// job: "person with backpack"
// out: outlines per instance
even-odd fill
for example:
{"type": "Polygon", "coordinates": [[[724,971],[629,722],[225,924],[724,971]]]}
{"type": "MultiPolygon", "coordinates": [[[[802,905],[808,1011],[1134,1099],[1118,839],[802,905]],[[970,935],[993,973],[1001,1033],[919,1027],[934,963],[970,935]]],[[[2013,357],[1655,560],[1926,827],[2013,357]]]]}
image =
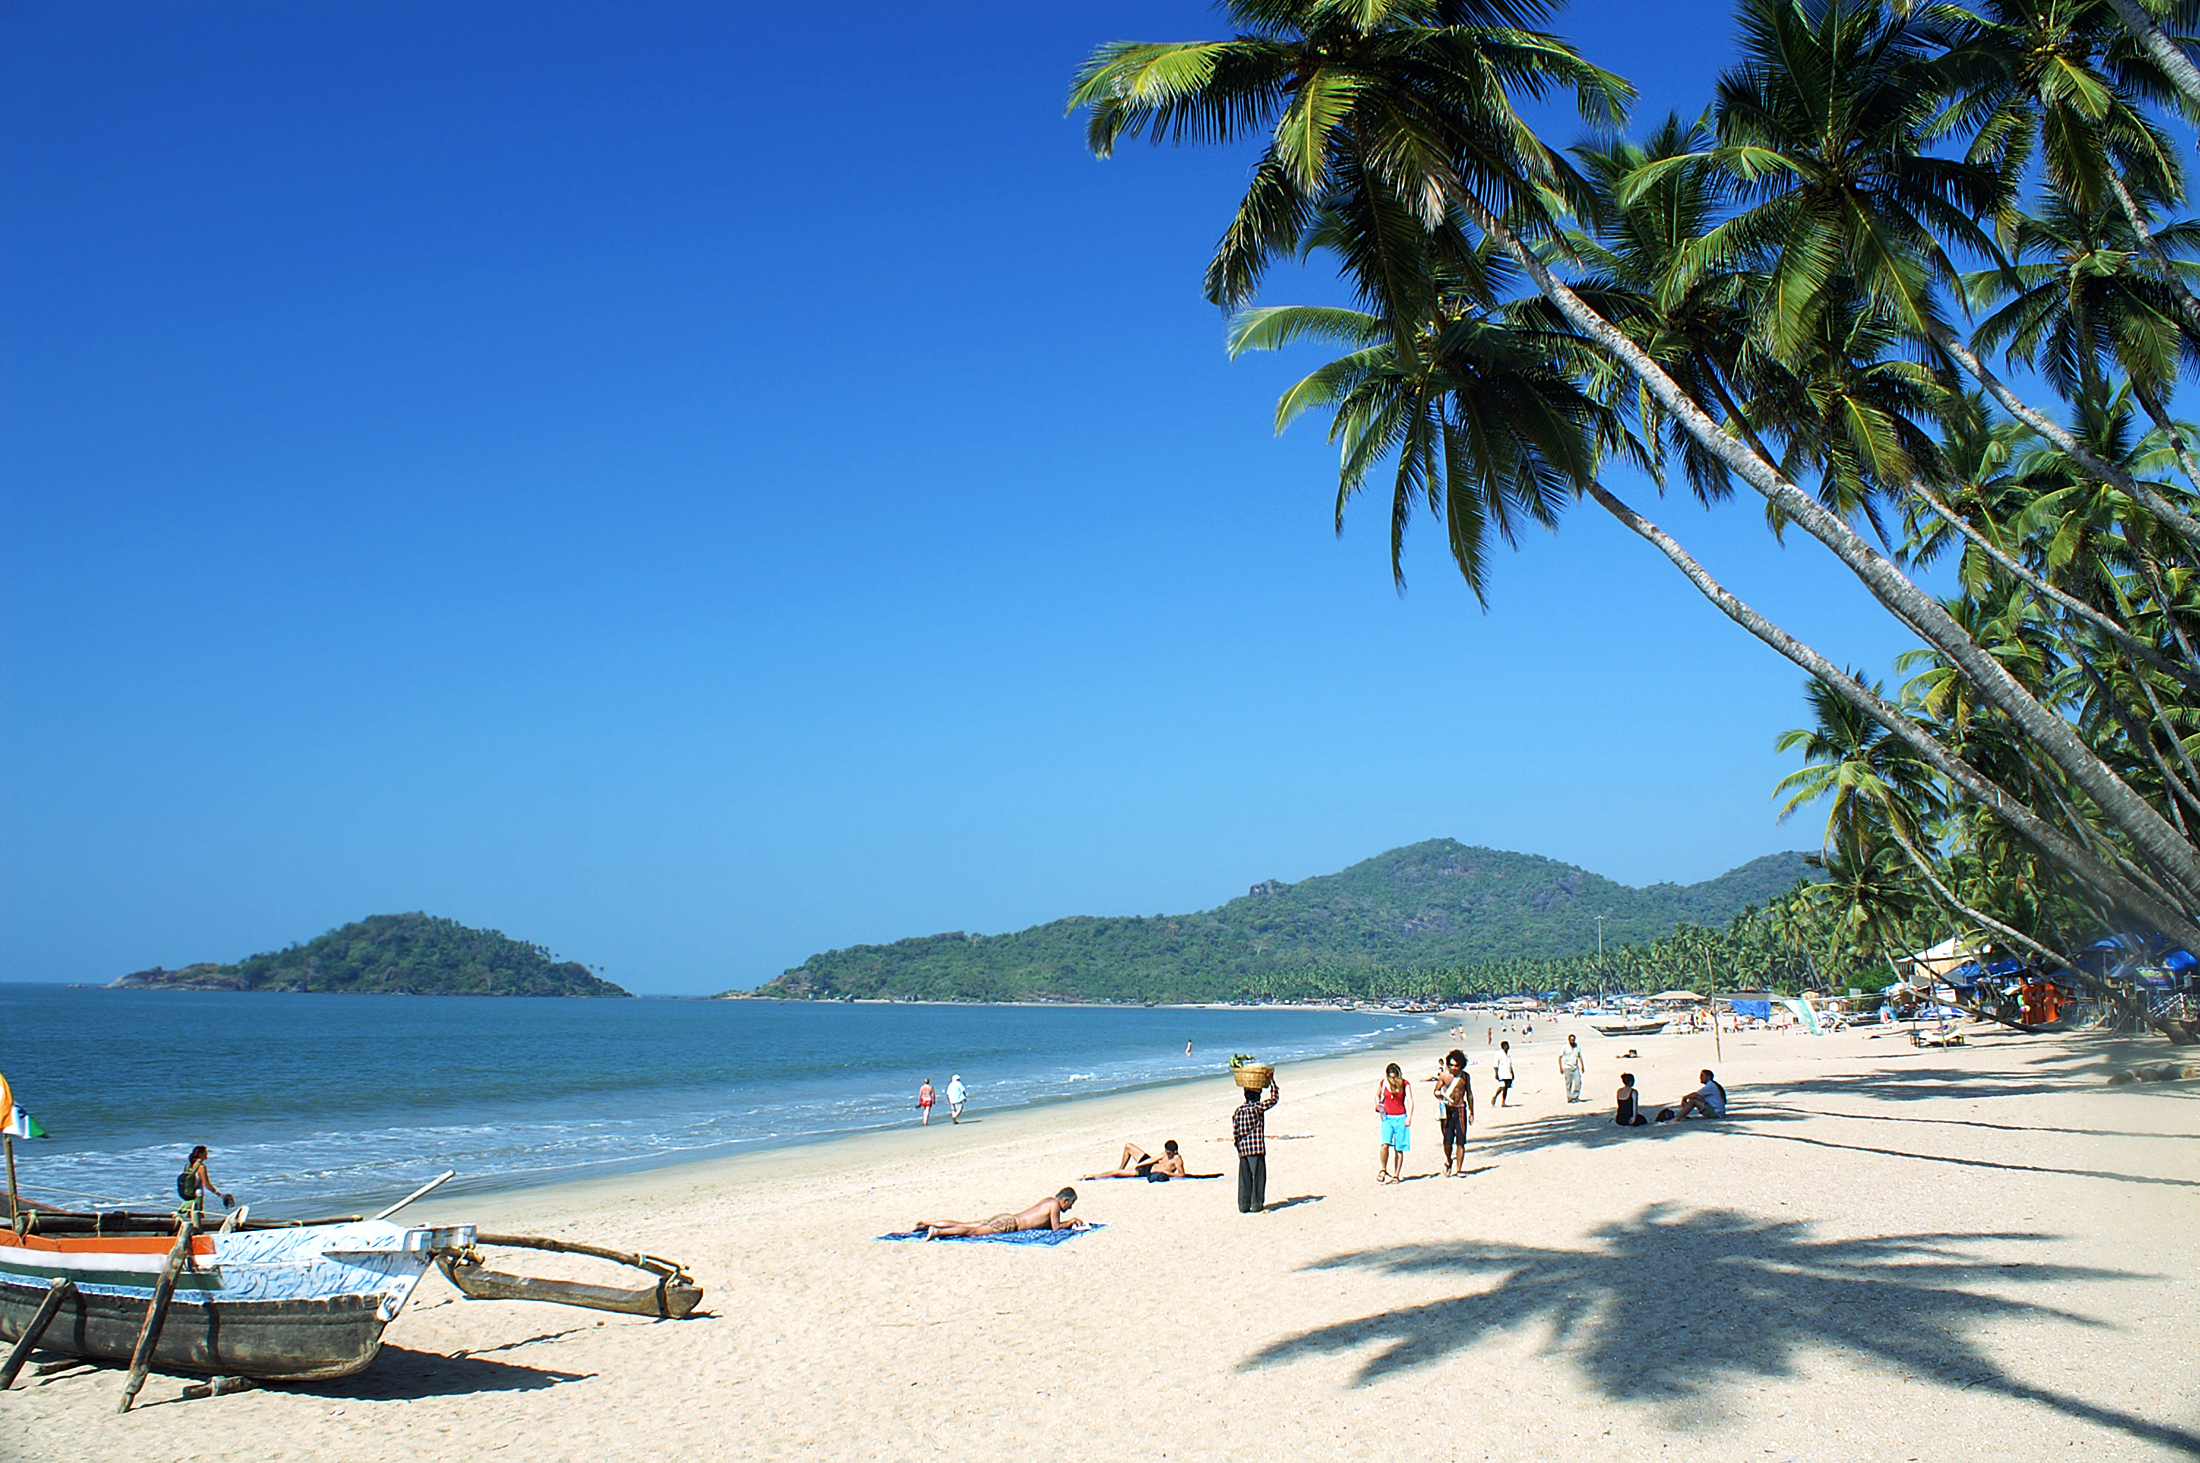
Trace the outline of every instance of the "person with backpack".
{"type": "Polygon", "coordinates": [[[207,1164],[209,1149],[204,1145],[198,1145],[191,1150],[186,1167],[176,1178],[177,1191],[185,1209],[195,1217],[204,1215],[205,1194],[214,1193],[221,1198],[226,1208],[234,1205],[233,1194],[220,1191],[211,1179],[207,1164]]]}

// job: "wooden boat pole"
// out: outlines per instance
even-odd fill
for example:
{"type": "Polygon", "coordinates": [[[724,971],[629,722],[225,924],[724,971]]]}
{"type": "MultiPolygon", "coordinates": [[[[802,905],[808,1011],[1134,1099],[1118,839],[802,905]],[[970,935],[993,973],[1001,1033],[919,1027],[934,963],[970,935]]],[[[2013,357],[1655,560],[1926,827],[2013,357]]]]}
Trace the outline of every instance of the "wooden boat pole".
{"type": "Polygon", "coordinates": [[[385,1220],[435,1189],[455,1176],[455,1171],[446,1171],[371,1218],[376,1221],[385,1220]]]}
{"type": "Polygon", "coordinates": [[[1710,987],[1709,1002],[1715,1041],[1715,1058],[1723,1068],[1723,1043],[1720,1035],[1716,993],[1716,979],[1709,950],[1706,949],[1707,980],[1710,987]]]}
{"type": "Polygon", "coordinates": [[[20,1213],[15,1159],[11,1135],[0,1134],[0,1147],[4,1147],[8,1186],[9,1216],[11,1226],[15,1224],[20,1213]]]}
{"type": "Polygon", "coordinates": [[[21,1368],[34,1350],[39,1339],[66,1299],[76,1294],[76,1288],[70,1279],[64,1277],[53,1280],[35,1316],[0,1368],[0,1392],[12,1386],[21,1368]]]}
{"type": "Polygon", "coordinates": [[[117,1412],[127,1414],[144,1383],[175,1286],[188,1259],[195,1226],[192,1217],[188,1213],[180,1220],[176,1241],[159,1276],[134,1350],[131,1367],[117,1412]]]}

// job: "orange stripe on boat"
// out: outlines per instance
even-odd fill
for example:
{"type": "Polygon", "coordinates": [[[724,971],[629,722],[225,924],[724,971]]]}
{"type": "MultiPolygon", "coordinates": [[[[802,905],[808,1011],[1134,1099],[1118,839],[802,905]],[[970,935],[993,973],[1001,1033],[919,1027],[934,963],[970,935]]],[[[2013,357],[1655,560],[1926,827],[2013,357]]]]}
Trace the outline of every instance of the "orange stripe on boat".
{"type": "MultiPolygon", "coordinates": [[[[173,1249],[175,1238],[158,1236],[68,1236],[16,1235],[12,1231],[0,1230],[0,1248],[15,1247],[36,1251],[67,1253],[136,1254],[164,1256],[173,1249]]],[[[193,1256],[212,1256],[216,1249],[211,1236],[195,1235],[190,1243],[193,1256]]]]}

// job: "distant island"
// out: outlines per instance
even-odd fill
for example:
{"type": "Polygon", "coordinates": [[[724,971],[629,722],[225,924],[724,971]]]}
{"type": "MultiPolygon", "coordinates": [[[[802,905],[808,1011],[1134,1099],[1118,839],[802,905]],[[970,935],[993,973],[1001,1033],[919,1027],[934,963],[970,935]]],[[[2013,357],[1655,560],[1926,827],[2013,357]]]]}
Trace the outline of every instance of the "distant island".
{"type": "Polygon", "coordinates": [[[792,999],[1204,1001],[1241,998],[1308,982],[1278,980],[1317,972],[1319,989],[1368,988],[1355,974],[1574,958],[1597,951],[1599,915],[1607,946],[1649,945],[1682,926],[1723,927],[1748,908],[1766,905],[1820,874],[1799,852],[1769,854],[1703,883],[1632,888],[1551,859],[1435,839],[1386,852],[1342,871],[1293,883],[1261,880],[1245,896],[1203,913],[1146,917],[1071,917],[1002,936],[943,934],[819,953],[754,991],[726,995],[792,999]]]}
{"type": "Polygon", "coordinates": [[[158,967],[126,975],[111,983],[109,989],[146,989],[446,995],[629,997],[627,990],[594,975],[580,962],[561,961],[541,946],[510,939],[501,932],[472,929],[452,920],[415,913],[372,916],[331,931],[306,944],[257,955],[231,965],[200,963],[173,970],[158,967]]]}

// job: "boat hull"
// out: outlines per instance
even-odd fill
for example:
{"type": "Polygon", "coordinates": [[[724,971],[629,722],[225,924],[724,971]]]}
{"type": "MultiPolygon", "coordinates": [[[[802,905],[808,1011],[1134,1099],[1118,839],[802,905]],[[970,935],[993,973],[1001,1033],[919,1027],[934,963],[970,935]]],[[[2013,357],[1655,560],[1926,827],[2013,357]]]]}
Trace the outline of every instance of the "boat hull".
{"type": "Polygon", "coordinates": [[[1593,1029],[1606,1037],[1655,1035],[1663,1031],[1669,1023],[1665,1021],[1648,1022],[1590,1023],[1593,1029]]]}
{"type": "MultiPolygon", "coordinates": [[[[248,1302],[210,1306],[171,1305],[151,1361],[153,1370],[253,1377],[260,1380],[313,1380],[346,1377],[367,1367],[378,1353],[385,1325],[377,1298],[352,1296],[325,1300],[248,1302]]],[[[78,1293],[69,1297],[41,1335],[39,1345],[47,1351],[120,1364],[131,1362],[147,1301],[115,1295],[78,1293]]],[[[0,1284],[0,1341],[15,1342],[34,1316],[45,1291],[0,1284]]]]}
{"type": "MultiPolygon", "coordinates": [[[[179,1278],[150,1362],[156,1369],[280,1380],[326,1379],[354,1374],[374,1361],[385,1327],[396,1318],[439,1248],[472,1242],[472,1229],[408,1229],[380,1221],[195,1236],[189,1264],[179,1278]]],[[[68,1278],[75,1286],[39,1338],[41,1348],[94,1361],[129,1362],[173,1238],[150,1235],[92,1237],[17,1235],[0,1230],[0,1341],[15,1342],[30,1325],[55,1279],[68,1278]]]]}

